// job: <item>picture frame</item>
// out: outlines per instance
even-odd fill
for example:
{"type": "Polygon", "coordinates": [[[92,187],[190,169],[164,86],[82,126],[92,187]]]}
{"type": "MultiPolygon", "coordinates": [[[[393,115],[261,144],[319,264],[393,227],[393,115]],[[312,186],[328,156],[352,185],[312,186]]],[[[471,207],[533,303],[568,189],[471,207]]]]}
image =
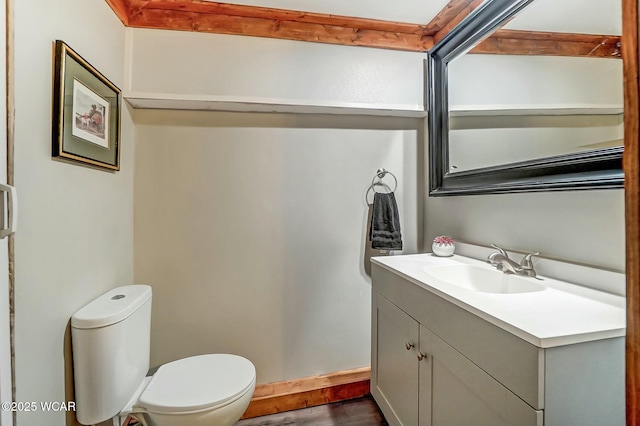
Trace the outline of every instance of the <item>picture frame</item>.
{"type": "Polygon", "coordinates": [[[52,157],[67,160],[117,172],[120,168],[120,113],[122,98],[120,89],[110,81],[64,42],[56,39],[55,46],[53,105],[52,157]]]}

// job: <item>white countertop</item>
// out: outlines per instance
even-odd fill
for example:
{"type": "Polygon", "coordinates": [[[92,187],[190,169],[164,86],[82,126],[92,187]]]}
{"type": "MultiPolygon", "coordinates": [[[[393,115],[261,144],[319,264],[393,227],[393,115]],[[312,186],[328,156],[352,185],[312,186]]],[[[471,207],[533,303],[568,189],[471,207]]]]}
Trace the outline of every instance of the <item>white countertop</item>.
{"type": "Polygon", "coordinates": [[[417,254],[371,258],[372,262],[451,302],[538,347],[546,348],[621,336],[625,335],[626,325],[625,298],[620,296],[545,277],[533,278],[527,278],[545,286],[544,291],[506,294],[486,293],[465,289],[449,283],[435,279],[424,271],[431,267],[459,264],[469,264],[484,268],[496,270],[485,262],[457,255],[450,257],[437,257],[431,254],[417,254]]]}

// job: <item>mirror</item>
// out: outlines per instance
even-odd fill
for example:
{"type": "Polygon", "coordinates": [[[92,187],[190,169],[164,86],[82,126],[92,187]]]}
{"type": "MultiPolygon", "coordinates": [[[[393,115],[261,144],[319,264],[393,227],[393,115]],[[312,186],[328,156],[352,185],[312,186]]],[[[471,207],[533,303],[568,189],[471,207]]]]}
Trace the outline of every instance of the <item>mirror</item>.
{"type": "Polygon", "coordinates": [[[623,89],[620,50],[621,14],[619,1],[551,0],[487,0],[436,45],[428,54],[428,103],[430,166],[430,192],[431,196],[622,187],[623,89]]]}

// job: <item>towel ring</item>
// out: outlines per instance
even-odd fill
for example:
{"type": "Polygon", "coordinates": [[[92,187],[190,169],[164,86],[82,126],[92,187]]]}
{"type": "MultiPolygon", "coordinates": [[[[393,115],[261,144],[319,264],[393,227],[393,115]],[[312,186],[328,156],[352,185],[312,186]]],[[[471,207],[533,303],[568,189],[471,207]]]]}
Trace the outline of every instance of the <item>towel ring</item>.
{"type": "Polygon", "coordinates": [[[382,180],[388,173],[394,180],[394,187],[392,191],[391,189],[391,192],[395,192],[397,188],[398,184],[396,176],[391,172],[383,168],[379,169],[378,169],[372,180],[371,187],[375,193],[376,192],[375,187],[377,185],[385,185],[382,181],[382,180]],[[376,183],[376,178],[380,179],[376,183]]]}

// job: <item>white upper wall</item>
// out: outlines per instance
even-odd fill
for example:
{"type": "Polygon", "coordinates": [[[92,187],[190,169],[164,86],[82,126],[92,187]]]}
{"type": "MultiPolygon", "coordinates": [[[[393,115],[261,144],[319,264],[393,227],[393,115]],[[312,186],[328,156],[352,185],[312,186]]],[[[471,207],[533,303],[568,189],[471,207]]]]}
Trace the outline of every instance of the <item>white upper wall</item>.
{"type": "Polygon", "coordinates": [[[617,35],[622,34],[622,2],[618,0],[535,0],[506,25],[505,29],[575,33],[617,35]]]}
{"type": "Polygon", "coordinates": [[[555,105],[578,104],[585,106],[607,104],[623,106],[623,79],[622,60],[597,58],[508,55],[489,55],[467,54],[449,63],[449,101],[452,106],[465,105],[555,105]]]}
{"type": "Polygon", "coordinates": [[[616,109],[618,115],[602,116],[535,117],[531,116],[493,117],[472,116],[452,118],[451,125],[461,129],[450,132],[450,165],[455,165],[460,171],[570,153],[593,148],[593,144],[622,139],[622,131],[623,79],[622,61],[617,59],[561,57],[511,55],[483,55],[467,54],[449,63],[449,97],[451,108],[459,110],[471,109],[478,114],[482,109],[535,108],[545,109],[571,106],[584,113],[590,108],[616,109]]]}
{"type": "Polygon", "coordinates": [[[164,99],[177,96],[183,99],[206,99],[285,103],[301,103],[307,105],[330,105],[359,104],[373,107],[422,110],[424,106],[423,85],[423,55],[414,53],[263,38],[171,31],[129,29],[127,54],[130,78],[125,86],[126,95],[131,97],[146,96],[164,99]]]}
{"type": "MultiPolygon", "coordinates": [[[[71,315],[82,306],[108,289],[133,282],[133,127],[128,108],[123,103],[121,142],[121,171],[114,173],[52,160],[51,155],[53,44],[56,39],[63,40],[118,86],[123,84],[124,27],[104,1],[66,0],[38,0],[29,2],[15,1],[15,91],[16,98],[15,133],[15,184],[19,191],[20,211],[20,227],[15,239],[16,384],[18,401],[64,401],[71,397],[69,343],[67,326],[71,315]]],[[[18,412],[18,423],[35,426],[60,426],[66,424],[64,412],[18,412]]]]}

